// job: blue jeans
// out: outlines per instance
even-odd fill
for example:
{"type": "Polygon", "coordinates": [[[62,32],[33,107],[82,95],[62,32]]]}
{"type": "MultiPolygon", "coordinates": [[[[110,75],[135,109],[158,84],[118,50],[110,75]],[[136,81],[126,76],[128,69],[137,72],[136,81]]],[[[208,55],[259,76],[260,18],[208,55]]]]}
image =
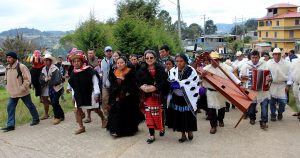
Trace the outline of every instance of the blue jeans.
{"type": "MultiPolygon", "coordinates": [[[[266,123],[267,121],[268,123],[268,107],[269,99],[267,98],[265,99],[260,103],[261,105],[261,121],[266,123]]],[[[250,106],[249,110],[248,111],[249,118],[253,120],[256,120],[256,109],[257,103],[252,103],[250,106]]]]}
{"type": "Polygon", "coordinates": [[[35,106],[32,101],[31,98],[30,93],[29,95],[22,97],[18,98],[13,98],[9,97],[8,101],[8,105],[7,110],[8,114],[7,127],[14,127],[15,125],[15,113],[16,107],[18,103],[18,100],[21,98],[21,99],[28,109],[29,110],[32,117],[33,122],[39,120],[39,115],[37,111],[35,106]]]}
{"type": "Polygon", "coordinates": [[[51,95],[49,95],[50,99],[53,109],[54,117],[58,119],[64,119],[65,115],[64,117],[64,113],[59,102],[59,99],[62,93],[62,89],[57,92],[53,92],[49,94],[51,95]]]}
{"type": "Polygon", "coordinates": [[[271,97],[270,104],[271,115],[272,117],[276,117],[276,103],[280,104],[279,105],[278,114],[282,114],[285,110],[285,106],[287,103],[287,99],[279,99],[271,97]]]}

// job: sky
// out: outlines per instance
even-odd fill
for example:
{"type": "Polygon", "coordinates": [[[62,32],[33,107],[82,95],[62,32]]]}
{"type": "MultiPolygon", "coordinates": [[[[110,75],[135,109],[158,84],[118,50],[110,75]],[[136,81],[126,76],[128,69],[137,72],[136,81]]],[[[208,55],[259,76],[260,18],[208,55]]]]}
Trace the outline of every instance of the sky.
{"type": "MultiPolygon", "coordinates": [[[[87,19],[91,10],[93,10],[97,19],[104,22],[110,18],[116,18],[116,3],[121,0],[0,0],[0,32],[14,28],[20,28],[24,27],[31,28],[35,28],[44,31],[58,30],[62,31],[75,30],[79,23],[87,19]]],[[[181,12],[182,20],[188,24],[195,23],[202,25],[204,20],[203,15],[206,15],[206,20],[210,19],[214,21],[214,23],[234,23],[236,18],[237,22],[245,21],[250,18],[259,18],[265,16],[267,11],[265,8],[277,3],[290,3],[300,6],[300,0],[180,0],[181,12]]],[[[160,0],[160,8],[168,11],[172,17],[173,22],[177,20],[177,5],[176,7],[177,0],[160,0]]]]}

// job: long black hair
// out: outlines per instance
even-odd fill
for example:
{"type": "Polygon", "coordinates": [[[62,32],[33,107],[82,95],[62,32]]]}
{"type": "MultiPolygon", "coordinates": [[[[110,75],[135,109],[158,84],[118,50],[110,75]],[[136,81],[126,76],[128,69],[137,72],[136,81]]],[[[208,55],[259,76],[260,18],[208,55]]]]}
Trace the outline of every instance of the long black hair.
{"type": "Polygon", "coordinates": [[[177,54],[175,58],[175,60],[178,58],[182,58],[188,66],[189,64],[188,59],[186,55],[183,53],[179,53],[181,54],[177,54]]]}

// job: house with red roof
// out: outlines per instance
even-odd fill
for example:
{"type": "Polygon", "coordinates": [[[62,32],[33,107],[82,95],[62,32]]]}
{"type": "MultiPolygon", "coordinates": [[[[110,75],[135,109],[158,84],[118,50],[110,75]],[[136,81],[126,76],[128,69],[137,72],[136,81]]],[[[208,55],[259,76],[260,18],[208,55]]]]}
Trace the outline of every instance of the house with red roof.
{"type": "Polygon", "coordinates": [[[258,41],[261,42],[270,42],[272,46],[273,47],[277,47],[285,50],[294,49],[295,49],[295,45],[300,42],[300,13],[298,10],[299,5],[295,5],[287,3],[278,3],[280,4],[275,4],[267,8],[267,12],[266,16],[263,17],[258,19],[258,26],[257,30],[258,36],[258,41]]]}

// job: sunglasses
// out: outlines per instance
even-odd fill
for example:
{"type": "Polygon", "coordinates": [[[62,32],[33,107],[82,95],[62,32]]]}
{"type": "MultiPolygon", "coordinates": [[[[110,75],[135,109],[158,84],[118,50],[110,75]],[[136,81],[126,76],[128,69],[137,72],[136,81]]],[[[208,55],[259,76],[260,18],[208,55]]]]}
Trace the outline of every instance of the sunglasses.
{"type": "Polygon", "coordinates": [[[151,59],[151,60],[155,58],[153,57],[148,57],[144,58],[147,60],[151,59]]]}

